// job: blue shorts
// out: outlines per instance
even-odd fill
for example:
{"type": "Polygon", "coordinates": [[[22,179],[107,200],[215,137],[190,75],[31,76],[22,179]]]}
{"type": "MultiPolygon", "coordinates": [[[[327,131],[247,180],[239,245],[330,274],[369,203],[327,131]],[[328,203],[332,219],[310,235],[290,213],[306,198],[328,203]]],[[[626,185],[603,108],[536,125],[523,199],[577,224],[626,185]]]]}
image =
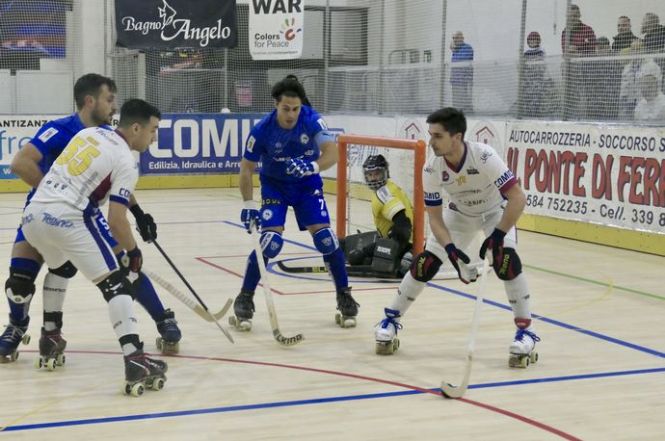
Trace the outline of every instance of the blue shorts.
{"type": "Polygon", "coordinates": [[[288,206],[293,206],[298,225],[300,230],[305,230],[307,226],[318,224],[330,224],[330,219],[322,188],[320,185],[312,187],[307,185],[277,182],[263,178],[261,182],[261,194],[262,198],[261,209],[261,225],[266,228],[273,227],[283,227],[285,223],[288,206]]]}

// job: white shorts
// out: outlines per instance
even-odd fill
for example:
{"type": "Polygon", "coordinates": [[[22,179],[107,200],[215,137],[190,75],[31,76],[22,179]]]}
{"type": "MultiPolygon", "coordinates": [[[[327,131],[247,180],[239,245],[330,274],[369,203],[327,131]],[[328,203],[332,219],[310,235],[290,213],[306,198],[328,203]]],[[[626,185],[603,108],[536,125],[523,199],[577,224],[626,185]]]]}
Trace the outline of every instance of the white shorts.
{"type": "Polygon", "coordinates": [[[91,281],[95,281],[119,268],[113,249],[115,242],[110,236],[103,215],[98,211],[91,216],[86,216],[78,209],[63,203],[46,203],[32,202],[24,209],[22,228],[24,234],[28,242],[39,251],[49,268],[57,268],[69,261],[91,281]]]}
{"type": "MultiPolygon", "coordinates": [[[[478,217],[467,216],[458,212],[445,207],[443,210],[443,217],[444,223],[450,234],[454,245],[465,253],[470,259],[472,263],[481,261],[479,254],[479,246],[478,241],[474,240],[481,232],[483,236],[480,243],[491,234],[498,224],[503,214],[503,208],[478,217]]],[[[448,258],[447,254],[444,248],[436,239],[433,234],[430,234],[427,239],[425,248],[437,256],[442,262],[446,262],[448,258]]],[[[504,247],[517,249],[516,230],[513,226],[507,233],[504,239],[504,247]]]]}

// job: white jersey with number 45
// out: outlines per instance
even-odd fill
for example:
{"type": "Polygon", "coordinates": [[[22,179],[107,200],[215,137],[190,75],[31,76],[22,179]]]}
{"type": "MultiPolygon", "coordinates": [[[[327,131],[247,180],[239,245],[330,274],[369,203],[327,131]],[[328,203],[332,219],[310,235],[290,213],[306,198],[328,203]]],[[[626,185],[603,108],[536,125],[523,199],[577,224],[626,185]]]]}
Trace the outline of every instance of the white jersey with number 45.
{"type": "Polygon", "coordinates": [[[479,216],[497,209],[505,202],[502,194],[515,184],[517,180],[504,162],[493,148],[487,144],[464,141],[465,152],[462,160],[457,168],[453,168],[443,157],[431,156],[428,160],[423,171],[423,181],[425,197],[425,206],[437,206],[443,203],[444,196],[443,191],[447,196],[449,208],[469,216],[479,216]]]}
{"type": "Polygon", "coordinates": [[[83,129],[72,139],[53,164],[50,170],[41,181],[32,201],[45,203],[56,202],[65,202],[83,211],[103,205],[109,197],[113,201],[128,205],[130,196],[134,190],[138,179],[138,165],[125,139],[116,132],[98,127],[83,129]]]}

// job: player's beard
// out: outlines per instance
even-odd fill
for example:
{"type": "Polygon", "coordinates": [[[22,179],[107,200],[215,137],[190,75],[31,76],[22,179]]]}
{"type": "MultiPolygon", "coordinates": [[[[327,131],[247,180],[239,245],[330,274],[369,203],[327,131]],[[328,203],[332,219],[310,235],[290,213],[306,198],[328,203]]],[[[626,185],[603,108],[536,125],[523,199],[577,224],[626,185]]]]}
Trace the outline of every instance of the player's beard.
{"type": "Polygon", "coordinates": [[[92,115],[94,121],[97,126],[105,124],[110,125],[112,124],[112,121],[113,113],[105,114],[101,112],[101,111],[97,108],[96,107],[92,115]]]}

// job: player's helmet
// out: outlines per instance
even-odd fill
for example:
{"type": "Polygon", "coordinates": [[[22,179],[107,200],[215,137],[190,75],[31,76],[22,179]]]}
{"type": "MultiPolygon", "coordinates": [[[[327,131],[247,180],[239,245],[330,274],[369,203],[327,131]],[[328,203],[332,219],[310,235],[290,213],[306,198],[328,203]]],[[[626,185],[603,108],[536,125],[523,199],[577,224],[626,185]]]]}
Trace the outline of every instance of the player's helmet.
{"type": "Polygon", "coordinates": [[[379,154],[380,155],[373,155],[368,157],[363,164],[364,175],[366,184],[375,191],[385,185],[388,178],[390,177],[389,172],[388,163],[384,156],[379,154]],[[382,172],[378,175],[372,172],[370,177],[370,172],[379,171],[382,172]]]}

